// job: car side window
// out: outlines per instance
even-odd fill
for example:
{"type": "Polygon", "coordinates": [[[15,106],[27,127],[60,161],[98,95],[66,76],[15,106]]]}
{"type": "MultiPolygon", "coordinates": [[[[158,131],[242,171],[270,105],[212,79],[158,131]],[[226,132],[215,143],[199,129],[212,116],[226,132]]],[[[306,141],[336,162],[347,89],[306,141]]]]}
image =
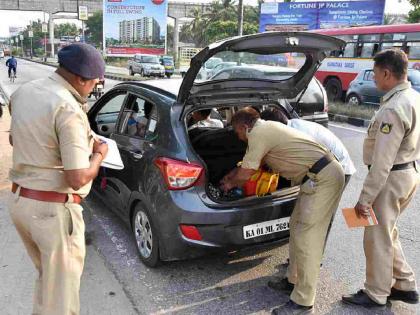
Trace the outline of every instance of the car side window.
{"type": "Polygon", "coordinates": [[[366,71],[364,75],[364,81],[373,81],[373,71],[366,71]]]}
{"type": "Polygon", "coordinates": [[[115,130],[120,111],[124,103],[126,96],[126,92],[120,92],[110,98],[102,107],[97,113],[95,118],[97,130],[93,130],[100,135],[107,137],[110,137],[111,134],[115,132],[115,130]]]}
{"type": "Polygon", "coordinates": [[[156,106],[147,100],[135,95],[130,94],[126,103],[127,104],[123,111],[121,118],[121,123],[119,124],[119,128],[120,134],[125,135],[132,137],[140,138],[148,140],[153,140],[154,138],[157,121],[157,113],[156,106]]]}

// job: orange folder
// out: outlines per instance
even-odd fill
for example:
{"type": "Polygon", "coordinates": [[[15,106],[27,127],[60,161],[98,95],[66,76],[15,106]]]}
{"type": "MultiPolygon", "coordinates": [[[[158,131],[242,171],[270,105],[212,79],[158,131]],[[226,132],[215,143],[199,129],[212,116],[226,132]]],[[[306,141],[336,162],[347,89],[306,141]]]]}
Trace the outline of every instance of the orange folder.
{"type": "Polygon", "coordinates": [[[357,211],[353,208],[346,208],[342,209],[343,214],[348,227],[350,228],[359,227],[363,227],[368,226],[377,225],[378,223],[376,216],[372,208],[370,208],[370,217],[366,218],[362,217],[358,218],[356,212],[357,211]]]}

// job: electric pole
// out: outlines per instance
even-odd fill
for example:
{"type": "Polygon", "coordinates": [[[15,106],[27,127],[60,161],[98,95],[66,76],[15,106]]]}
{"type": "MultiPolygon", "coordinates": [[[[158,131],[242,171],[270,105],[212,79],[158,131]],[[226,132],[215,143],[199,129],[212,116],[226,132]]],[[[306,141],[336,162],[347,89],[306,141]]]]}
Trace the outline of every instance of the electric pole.
{"type": "Polygon", "coordinates": [[[243,4],[243,0],[239,0],[238,5],[238,35],[241,36],[243,35],[243,10],[244,12],[243,4]]]}

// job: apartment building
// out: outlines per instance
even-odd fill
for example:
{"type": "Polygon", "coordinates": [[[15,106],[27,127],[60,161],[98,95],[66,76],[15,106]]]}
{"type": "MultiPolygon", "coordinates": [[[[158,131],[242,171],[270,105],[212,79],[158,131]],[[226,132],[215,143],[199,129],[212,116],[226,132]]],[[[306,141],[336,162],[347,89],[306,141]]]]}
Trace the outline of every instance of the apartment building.
{"type": "Polygon", "coordinates": [[[119,22],[119,39],[121,43],[130,43],[139,42],[143,43],[145,42],[152,43],[160,41],[160,26],[158,22],[152,17],[142,17],[144,18],[133,20],[124,20],[119,22]]]}

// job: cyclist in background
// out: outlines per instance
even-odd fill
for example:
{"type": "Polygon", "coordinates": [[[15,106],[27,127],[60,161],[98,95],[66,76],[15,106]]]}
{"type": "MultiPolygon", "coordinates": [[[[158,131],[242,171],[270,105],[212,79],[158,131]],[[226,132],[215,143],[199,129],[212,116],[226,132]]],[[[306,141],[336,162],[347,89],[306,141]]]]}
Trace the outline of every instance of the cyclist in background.
{"type": "Polygon", "coordinates": [[[15,78],[16,77],[17,61],[15,57],[13,56],[6,61],[6,65],[8,68],[8,76],[10,79],[11,73],[12,69],[14,73],[15,78]]]}

